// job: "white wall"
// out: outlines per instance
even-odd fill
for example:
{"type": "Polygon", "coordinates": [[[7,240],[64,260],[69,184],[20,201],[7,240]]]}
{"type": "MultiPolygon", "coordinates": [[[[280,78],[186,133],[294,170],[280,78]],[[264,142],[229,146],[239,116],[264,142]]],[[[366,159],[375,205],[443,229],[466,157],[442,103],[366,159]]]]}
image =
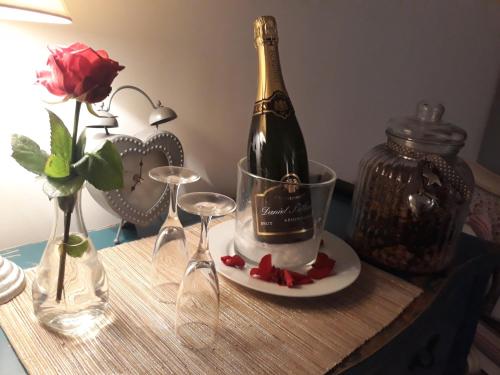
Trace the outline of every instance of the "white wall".
{"type": "MultiPolygon", "coordinates": [[[[0,187],[1,226],[0,249],[47,238],[52,214],[49,203],[31,174],[18,167],[10,157],[10,134],[16,132],[33,136],[48,149],[48,123],[34,83],[34,70],[45,63],[46,44],[67,44],[78,40],[109,51],[110,55],[126,66],[115,81],[114,87],[124,84],[136,84],[177,111],[180,117],[163,128],[173,131],[183,142],[188,165],[203,173],[205,182],[195,188],[212,190],[235,195],[235,163],[244,154],[256,86],[256,59],[252,39],[252,22],[258,15],[271,14],[277,18],[280,36],[280,49],[285,80],[303,130],[310,157],[332,166],[340,177],[351,181],[355,179],[358,160],[372,146],[383,141],[386,121],[390,116],[412,114],[417,101],[423,98],[439,99],[447,106],[446,118],[469,131],[469,139],[462,155],[471,159],[476,158],[500,66],[500,3],[496,0],[445,1],[421,0],[336,1],[332,0],[238,0],[199,1],[189,0],[65,0],[75,23],[68,26],[44,25],[0,21],[0,39],[2,47],[0,62],[0,163],[3,174],[0,187]]],[[[122,132],[132,134],[147,129],[148,103],[134,92],[122,92],[113,103],[113,110],[120,116],[122,132]]],[[[84,195],[84,211],[88,226],[92,229],[118,222],[84,195]]],[[[51,106],[70,124],[72,116],[72,104],[51,106]]]]}

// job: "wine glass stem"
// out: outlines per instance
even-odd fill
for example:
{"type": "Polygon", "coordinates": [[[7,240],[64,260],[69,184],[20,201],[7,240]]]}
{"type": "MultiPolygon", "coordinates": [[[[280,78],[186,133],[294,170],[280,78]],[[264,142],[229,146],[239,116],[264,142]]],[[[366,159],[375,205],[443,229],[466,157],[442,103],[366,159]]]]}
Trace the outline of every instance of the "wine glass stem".
{"type": "Polygon", "coordinates": [[[199,255],[208,253],[209,247],[208,232],[208,228],[211,218],[211,216],[201,216],[201,227],[200,242],[198,247],[198,251],[199,255]]]}
{"type": "Polygon", "coordinates": [[[172,219],[176,219],[178,218],[177,207],[177,203],[178,191],[179,185],[177,184],[169,183],[170,199],[169,206],[168,217],[172,219]]]}

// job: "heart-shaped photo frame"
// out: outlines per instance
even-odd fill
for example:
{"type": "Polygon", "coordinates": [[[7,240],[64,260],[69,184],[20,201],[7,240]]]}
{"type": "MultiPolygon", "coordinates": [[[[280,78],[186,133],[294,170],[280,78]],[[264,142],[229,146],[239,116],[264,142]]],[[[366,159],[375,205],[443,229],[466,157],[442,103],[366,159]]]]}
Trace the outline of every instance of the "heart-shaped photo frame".
{"type": "Polygon", "coordinates": [[[86,185],[92,197],[110,213],[128,222],[144,226],[151,224],[161,213],[167,210],[169,202],[168,186],[153,180],[149,177],[149,170],[155,167],[167,165],[183,166],[184,158],[182,146],[178,138],[170,132],[160,132],[149,137],[144,141],[133,136],[121,135],[116,135],[108,138],[117,148],[122,159],[124,170],[124,185],[122,189],[105,192],[98,190],[89,184],[86,185]]]}

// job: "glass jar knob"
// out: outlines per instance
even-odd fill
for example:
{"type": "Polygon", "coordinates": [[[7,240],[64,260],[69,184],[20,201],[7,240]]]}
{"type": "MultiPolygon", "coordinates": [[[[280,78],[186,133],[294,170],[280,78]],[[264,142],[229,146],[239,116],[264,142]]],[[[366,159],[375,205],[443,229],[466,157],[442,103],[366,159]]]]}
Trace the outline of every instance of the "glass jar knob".
{"type": "Polygon", "coordinates": [[[439,103],[433,104],[435,103],[430,103],[426,101],[420,101],[417,106],[417,117],[420,121],[429,122],[433,122],[437,123],[441,122],[442,117],[444,113],[445,109],[443,105],[439,103]]]}

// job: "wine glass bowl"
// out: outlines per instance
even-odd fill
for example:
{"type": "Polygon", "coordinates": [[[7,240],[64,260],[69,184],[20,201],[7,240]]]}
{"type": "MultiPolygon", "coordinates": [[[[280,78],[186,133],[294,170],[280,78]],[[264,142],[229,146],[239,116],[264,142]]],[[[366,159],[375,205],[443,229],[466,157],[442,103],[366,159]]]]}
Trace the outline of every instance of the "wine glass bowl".
{"type": "Polygon", "coordinates": [[[176,306],[176,319],[175,326],[176,334],[182,344],[193,349],[202,349],[210,346],[214,343],[217,333],[219,317],[219,287],[215,264],[209,252],[208,233],[209,222],[213,216],[222,216],[230,213],[236,209],[235,201],[225,195],[208,192],[198,192],[183,195],[179,200],[179,205],[184,211],[201,216],[200,241],[196,252],[189,261],[187,266],[178,292],[176,306]]]}
{"type": "Polygon", "coordinates": [[[162,166],[154,168],[149,171],[149,175],[153,180],[170,185],[169,186],[170,197],[169,210],[165,221],[162,225],[154,245],[152,257],[152,271],[151,286],[153,294],[158,301],[165,303],[175,303],[177,291],[188,257],[186,250],[186,239],[184,230],[177,214],[177,201],[178,189],[181,184],[191,183],[199,180],[200,176],[193,171],[184,167],[170,166],[162,166]]]}
{"type": "Polygon", "coordinates": [[[152,273],[151,286],[154,297],[159,301],[165,303],[175,303],[176,296],[179,284],[183,274],[183,269],[187,262],[188,257],[186,252],[185,245],[186,239],[184,229],[178,226],[163,226],[156,240],[152,256],[152,273]]]}
{"type": "Polygon", "coordinates": [[[213,262],[199,261],[190,261],[187,266],[183,280],[179,289],[176,306],[176,334],[183,345],[193,349],[201,349],[212,345],[215,340],[217,331],[219,315],[219,293],[218,280],[213,262]]]}

